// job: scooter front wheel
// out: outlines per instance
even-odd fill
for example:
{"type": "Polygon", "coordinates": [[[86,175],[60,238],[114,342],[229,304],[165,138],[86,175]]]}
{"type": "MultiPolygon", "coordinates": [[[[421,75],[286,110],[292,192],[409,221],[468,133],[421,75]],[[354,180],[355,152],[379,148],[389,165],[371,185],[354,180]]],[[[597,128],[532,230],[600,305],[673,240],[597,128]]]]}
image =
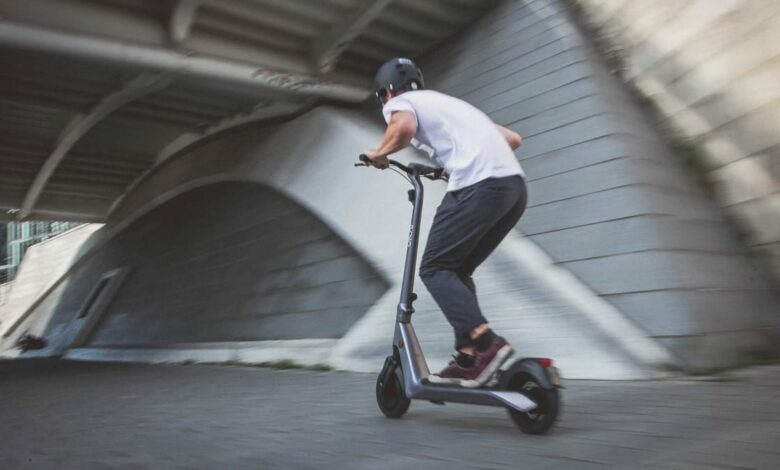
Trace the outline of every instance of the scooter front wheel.
{"type": "Polygon", "coordinates": [[[560,405],[560,397],[557,388],[545,388],[534,375],[526,371],[521,370],[515,371],[510,370],[503,377],[503,389],[520,393],[536,403],[537,407],[532,410],[524,412],[513,409],[508,409],[509,416],[523,432],[529,434],[545,434],[555,422],[558,416],[560,405]]]}
{"type": "Polygon", "coordinates": [[[396,363],[391,365],[389,369],[385,369],[378,375],[376,386],[376,394],[378,406],[384,415],[389,418],[399,418],[405,414],[410,405],[410,399],[406,397],[404,391],[403,374],[400,366],[396,363]]]}

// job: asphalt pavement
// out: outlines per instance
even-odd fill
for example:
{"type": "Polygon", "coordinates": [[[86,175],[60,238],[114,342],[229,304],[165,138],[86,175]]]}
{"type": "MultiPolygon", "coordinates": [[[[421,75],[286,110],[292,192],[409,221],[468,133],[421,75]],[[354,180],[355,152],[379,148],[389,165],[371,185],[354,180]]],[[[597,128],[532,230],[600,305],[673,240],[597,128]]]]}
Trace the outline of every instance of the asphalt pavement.
{"type": "Polygon", "coordinates": [[[425,402],[413,402],[408,414],[398,421],[382,417],[374,401],[374,375],[366,374],[209,365],[141,365],[38,360],[0,362],[0,469],[522,469],[654,468],[659,469],[780,469],[780,366],[762,367],[713,377],[631,382],[569,381],[564,392],[564,407],[560,422],[547,436],[522,435],[502,409],[464,405],[439,406],[425,402]]]}

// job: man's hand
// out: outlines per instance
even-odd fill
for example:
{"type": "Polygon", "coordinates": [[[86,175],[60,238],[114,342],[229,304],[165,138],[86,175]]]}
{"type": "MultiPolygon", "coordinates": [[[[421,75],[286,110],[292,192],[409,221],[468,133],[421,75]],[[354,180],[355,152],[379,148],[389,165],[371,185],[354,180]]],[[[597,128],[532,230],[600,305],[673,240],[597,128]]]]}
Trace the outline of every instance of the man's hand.
{"type": "Polygon", "coordinates": [[[385,169],[389,167],[389,161],[386,155],[382,155],[378,153],[376,149],[368,149],[361,152],[367,156],[369,160],[368,164],[377,168],[381,169],[385,169]]]}

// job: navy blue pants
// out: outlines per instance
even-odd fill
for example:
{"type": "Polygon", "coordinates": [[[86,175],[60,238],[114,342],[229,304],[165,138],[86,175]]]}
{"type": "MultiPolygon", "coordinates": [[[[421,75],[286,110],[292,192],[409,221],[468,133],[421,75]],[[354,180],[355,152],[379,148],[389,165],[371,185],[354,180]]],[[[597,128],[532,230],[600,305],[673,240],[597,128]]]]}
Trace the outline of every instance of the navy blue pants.
{"type": "Polygon", "coordinates": [[[420,267],[420,277],[454,329],[456,350],[473,344],[468,333],[478,325],[487,322],[480,309],[472,276],[475,270],[494,250],[516,224],[525,210],[527,199],[526,184],[520,175],[500,178],[490,178],[456,191],[447,192],[436,212],[420,267]]]}

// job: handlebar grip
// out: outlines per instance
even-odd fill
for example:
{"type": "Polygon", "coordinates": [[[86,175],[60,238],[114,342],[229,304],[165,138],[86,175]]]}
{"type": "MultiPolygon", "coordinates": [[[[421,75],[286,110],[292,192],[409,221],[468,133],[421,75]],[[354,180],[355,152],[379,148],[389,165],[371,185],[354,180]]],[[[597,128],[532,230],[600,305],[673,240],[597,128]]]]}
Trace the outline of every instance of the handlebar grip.
{"type": "MultiPolygon", "coordinates": [[[[388,160],[389,165],[395,166],[408,174],[412,174],[414,172],[413,167],[420,168],[426,168],[431,171],[436,169],[429,167],[425,167],[424,165],[414,164],[407,166],[399,162],[392,159],[388,160]]],[[[360,154],[359,159],[363,164],[355,164],[355,166],[367,166],[371,164],[371,160],[364,154],[360,154]]],[[[420,174],[424,176],[424,173],[420,173],[420,174]]]]}

